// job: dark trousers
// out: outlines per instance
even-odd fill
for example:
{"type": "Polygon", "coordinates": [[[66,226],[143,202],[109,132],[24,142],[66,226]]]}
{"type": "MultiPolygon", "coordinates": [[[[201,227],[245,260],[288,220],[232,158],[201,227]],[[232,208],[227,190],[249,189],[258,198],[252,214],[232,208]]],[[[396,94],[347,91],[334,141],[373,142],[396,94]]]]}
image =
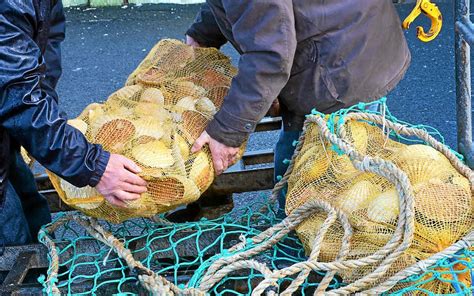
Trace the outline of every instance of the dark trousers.
{"type": "MultiPolygon", "coordinates": [[[[289,165],[290,164],[284,160],[291,160],[293,154],[295,149],[293,142],[298,140],[301,132],[299,131],[283,131],[283,129],[280,133],[279,138],[274,150],[274,182],[276,185],[279,176],[283,177],[289,165]]],[[[286,194],[287,188],[285,187],[281,192],[278,200],[279,206],[278,216],[284,219],[285,215],[284,211],[286,200],[286,194]]]]}
{"type": "Polygon", "coordinates": [[[7,187],[5,199],[2,205],[0,205],[0,246],[5,245],[16,245],[25,244],[37,241],[37,234],[42,225],[51,222],[51,216],[49,207],[45,198],[39,193],[32,173],[29,168],[25,163],[18,152],[12,153],[12,162],[10,167],[7,187]]]}

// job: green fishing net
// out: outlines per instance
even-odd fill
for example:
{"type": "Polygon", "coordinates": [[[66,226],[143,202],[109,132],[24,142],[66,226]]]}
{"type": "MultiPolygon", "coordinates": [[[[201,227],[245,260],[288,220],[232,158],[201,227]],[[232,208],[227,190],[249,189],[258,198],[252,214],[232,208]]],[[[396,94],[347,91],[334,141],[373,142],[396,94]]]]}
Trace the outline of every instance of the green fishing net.
{"type": "MultiPolygon", "coordinates": [[[[161,215],[151,219],[133,219],[117,224],[87,218],[78,214],[59,214],[51,224],[44,227],[38,239],[48,247],[50,264],[47,274],[39,278],[46,294],[103,295],[148,295],[151,291],[144,288],[143,276],[147,269],[166,279],[170,284],[175,286],[173,291],[182,291],[182,295],[201,289],[210,269],[219,261],[232,258],[267,245],[271,246],[248,258],[272,271],[279,270],[309,262],[305,249],[293,230],[298,225],[293,225],[294,215],[282,221],[276,217],[276,210],[272,202],[279,189],[270,197],[265,192],[252,204],[237,208],[215,220],[202,219],[198,221],[182,223],[171,223],[161,215]],[[89,222],[105,230],[125,248],[111,248],[112,239],[97,232],[85,231],[89,222]],[[132,257],[138,264],[132,269],[126,256],[132,257]],[[273,233],[263,236],[269,228],[273,233]],[[285,235],[277,236],[285,231],[285,235]],[[130,249],[130,253],[122,252],[130,249]]],[[[417,271],[401,279],[386,295],[473,295],[472,279],[474,270],[472,240],[472,233],[458,243],[458,247],[453,251],[435,255],[425,260],[433,260],[430,264],[423,263],[426,258],[418,258],[417,271]]],[[[250,295],[266,279],[265,270],[245,260],[246,267],[228,272],[205,292],[211,295],[250,295]]],[[[314,261],[312,270],[304,275],[303,282],[295,293],[299,295],[312,295],[322,284],[328,291],[342,289],[352,283],[342,281],[345,276],[337,274],[327,283],[323,283],[327,273],[321,270],[322,262],[314,261]]],[[[279,278],[273,286],[263,291],[269,295],[283,291],[298,279],[299,273],[279,278]]],[[[334,123],[352,112],[365,112],[366,104],[359,104],[353,108],[341,111],[329,118],[334,123]]],[[[389,131],[391,138],[405,143],[424,142],[389,131]]],[[[390,114],[382,100],[383,112],[374,112],[399,123],[405,124],[390,114]]],[[[437,131],[425,126],[406,125],[424,130],[444,142],[437,131]]],[[[318,204],[313,201],[310,206],[324,208],[324,204],[318,204]]],[[[331,124],[333,133],[337,132],[337,124],[331,124]]],[[[281,176],[283,183],[289,176],[281,176]]],[[[336,152],[339,147],[332,147],[336,152]]]]}

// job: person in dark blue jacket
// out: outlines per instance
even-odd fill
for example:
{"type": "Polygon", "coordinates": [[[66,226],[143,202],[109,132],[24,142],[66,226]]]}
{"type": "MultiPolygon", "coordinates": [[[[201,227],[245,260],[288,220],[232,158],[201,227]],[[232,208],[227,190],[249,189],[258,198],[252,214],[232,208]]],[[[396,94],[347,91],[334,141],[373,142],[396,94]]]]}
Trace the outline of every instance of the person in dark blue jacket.
{"type": "Polygon", "coordinates": [[[110,203],[119,206],[125,206],[124,201],[139,198],[140,194],[146,191],[146,182],[137,175],[141,169],[133,162],[122,156],[108,153],[99,145],[89,143],[80,131],[68,125],[66,116],[59,111],[57,94],[54,89],[61,74],[61,58],[60,45],[65,35],[65,21],[61,0],[6,0],[0,2],[0,246],[24,244],[35,241],[39,229],[42,225],[52,220],[46,199],[38,193],[33,176],[20,155],[20,146],[24,147],[39,163],[75,186],[82,187],[87,185],[95,187],[110,203]]]}

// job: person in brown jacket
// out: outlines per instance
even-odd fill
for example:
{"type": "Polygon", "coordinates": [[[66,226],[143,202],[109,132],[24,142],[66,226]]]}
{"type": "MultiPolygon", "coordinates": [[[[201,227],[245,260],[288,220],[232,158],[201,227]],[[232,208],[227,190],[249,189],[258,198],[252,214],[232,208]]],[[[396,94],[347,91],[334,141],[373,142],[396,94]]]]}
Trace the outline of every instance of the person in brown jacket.
{"type": "MultiPolygon", "coordinates": [[[[209,144],[216,172],[221,174],[234,159],[239,147],[269,110],[276,98],[279,99],[283,125],[279,140],[275,148],[275,176],[283,175],[287,167],[282,163],[285,158],[290,159],[294,149],[291,144],[298,136],[302,129],[305,117],[313,108],[324,113],[330,113],[357,103],[373,101],[384,96],[397,85],[407,70],[411,57],[402,29],[400,19],[391,0],[334,0],[330,1],[314,0],[207,0],[198,14],[195,21],[186,32],[186,41],[188,45],[219,48],[227,42],[231,43],[240,54],[238,69],[222,107],[193,146],[193,151],[198,151],[204,144],[209,144]]],[[[282,198],[280,206],[284,206],[282,198]]]]}

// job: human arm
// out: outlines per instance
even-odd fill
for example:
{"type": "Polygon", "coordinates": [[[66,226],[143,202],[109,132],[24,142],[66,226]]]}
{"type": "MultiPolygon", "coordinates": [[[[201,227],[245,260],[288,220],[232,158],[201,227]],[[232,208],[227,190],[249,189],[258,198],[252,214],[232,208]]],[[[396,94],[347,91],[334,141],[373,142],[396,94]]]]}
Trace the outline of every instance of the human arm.
{"type": "MultiPolygon", "coordinates": [[[[12,1],[0,7],[0,125],[15,142],[23,146],[35,159],[49,170],[55,173],[74,185],[81,187],[86,185],[95,186],[100,182],[111,160],[114,164],[123,163],[112,156],[99,145],[88,143],[84,136],[76,129],[67,124],[67,118],[59,112],[56,93],[52,87],[48,86],[47,70],[44,56],[33,38],[38,27],[37,15],[32,5],[19,1],[12,1]]],[[[126,167],[122,165],[122,171],[111,171],[111,175],[125,174],[126,167]]],[[[134,179],[133,184],[144,182],[139,177],[140,181],[134,179]]],[[[109,195],[113,203],[115,195],[109,195]]],[[[118,178],[106,178],[111,181],[118,178]]],[[[114,184],[121,184],[117,180],[114,184]]],[[[142,184],[140,190],[144,187],[142,184]]]]}
{"type": "Polygon", "coordinates": [[[232,33],[241,51],[238,67],[238,74],[233,78],[229,92],[221,108],[215,115],[206,130],[209,135],[216,140],[230,147],[237,147],[241,145],[255,128],[257,123],[262,119],[275,99],[279,94],[289,78],[297,43],[296,38],[292,1],[270,0],[253,1],[249,0],[241,1],[224,0],[223,4],[229,22],[232,26],[232,33]]]}
{"type": "Polygon", "coordinates": [[[223,35],[220,30],[212,12],[206,2],[201,7],[201,8],[196,17],[194,22],[186,32],[186,44],[198,47],[212,47],[219,48],[227,42],[226,38],[223,35]]]}
{"type": "Polygon", "coordinates": [[[288,0],[282,1],[274,0],[248,1],[240,1],[224,0],[223,5],[229,22],[232,26],[232,34],[240,48],[241,54],[238,67],[239,71],[232,81],[230,89],[221,108],[216,114],[195,146],[199,148],[201,143],[208,139],[209,145],[217,145],[213,141],[223,144],[219,153],[213,153],[214,166],[218,166],[227,160],[234,158],[238,150],[232,148],[239,147],[246,140],[257,124],[265,115],[288,80],[296,47],[296,36],[293,13],[292,2],[288,0]]]}

